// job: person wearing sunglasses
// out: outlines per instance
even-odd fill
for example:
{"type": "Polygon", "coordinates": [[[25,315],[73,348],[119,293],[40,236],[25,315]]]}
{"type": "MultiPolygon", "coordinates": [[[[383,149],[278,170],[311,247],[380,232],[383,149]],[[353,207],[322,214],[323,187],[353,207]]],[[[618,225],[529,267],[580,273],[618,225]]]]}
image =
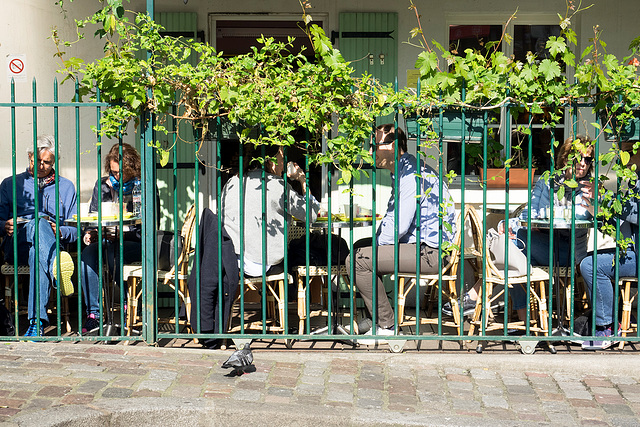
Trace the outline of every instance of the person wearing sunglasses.
{"type": "MultiPolygon", "coordinates": [[[[555,168],[560,174],[547,179],[541,178],[537,181],[533,189],[530,204],[522,213],[519,218],[514,218],[510,221],[508,233],[525,255],[529,252],[532,266],[549,266],[550,249],[558,251],[558,266],[566,267],[570,263],[569,256],[572,244],[575,249],[575,266],[587,255],[588,229],[575,229],[575,240],[571,241],[571,229],[554,231],[554,248],[550,248],[550,229],[531,228],[531,238],[529,242],[527,229],[519,225],[521,220],[527,220],[529,213],[532,219],[548,219],[552,207],[562,207],[568,211],[575,205],[575,218],[588,220],[593,218],[591,200],[587,195],[594,190],[591,180],[594,146],[591,140],[583,135],[575,138],[567,138],[557,150],[555,168]],[[566,184],[573,179],[579,183],[575,191],[575,199],[573,199],[573,189],[566,184]],[[564,196],[560,199],[557,192],[564,186],[564,196]],[[554,200],[551,204],[551,185],[554,189],[554,200]]],[[[513,304],[513,308],[517,313],[520,320],[526,319],[526,290],[518,285],[509,290],[513,304]]],[[[474,313],[481,280],[463,296],[464,315],[468,316],[474,313]]],[[[452,316],[451,303],[445,303],[442,310],[445,315],[452,316]]],[[[504,220],[498,224],[498,232],[505,233],[504,220]]]]}
{"type": "MultiPolygon", "coordinates": [[[[575,207],[575,219],[581,219],[588,220],[593,218],[589,208],[591,201],[583,190],[593,187],[591,180],[593,164],[594,145],[588,137],[581,136],[567,138],[557,151],[555,167],[555,171],[560,171],[560,175],[548,179],[540,178],[536,183],[533,190],[530,205],[524,209],[520,216],[520,220],[526,220],[530,213],[532,219],[545,219],[550,217],[550,211],[555,207],[563,207],[567,212],[575,207]],[[567,184],[571,180],[578,181],[578,186],[575,190],[575,199],[573,199],[574,190],[567,184]],[[564,194],[562,198],[558,198],[558,191],[564,187],[564,194]],[[551,185],[554,189],[554,200],[551,204],[551,185]]],[[[536,266],[548,266],[549,260],[549,231],[537,229],[531,230],[531,241],[527,243],[527,229],[522,228],[516,231],[519,240],[525,242],[523,252],[531,251],[531,265],[536,266]]],[[[588,229],[576,230],[574,245],[575,249],[575,263],[578,264],[587,254],[588,229]]],[[[556,232],[553,238],[557,240],[559,254],[567,254],[571,249],[571,230],[562,230],[556,232]]],[[[560,266],[567,266],[568,258],[560,256],[558,260],[560,266]]]]}
{"type": "MultiPolygon", "coordinates": [[[[640,182],[636,177],[635,182],[629,182],[629,189],[620,196],[621,207],[620,212],[608,220],[612,225],[616,226],[619,219],[619,239],[630,239],[631,243],[625,248],[612,248],[598,249],[596,254],[591,253],[580,262],[580,272],[586,284],[588,297],[595,313],[595,339],[582,342],[582,349],[591,351],[607,349],[614,344],[614,340],[607,340],[602,338],[621,334],[620,325],[614,329],[614,319],[619,318],[616,314],[616,291],[614,284],[617,278],[628,277],[638,277],[639,224],[640,182]],[[592,300],[594,286],[595,284],[595,301],[592,300]],[[594,283],[594,271],[596,280],[594,283]]],[[[583,187],[584,198],[591,200],[597,196],[593,185],[583,187]]],[[[631,160],[626,167],[638,166],[638,153],[630,147],[631,160]]],[[[599,205],[603,206],[615,202],[602,200],[599,205]]],[[[591,212],[593,213],[593,206],[589,206],[591,212]]],[[[630,141],[626,145],[634,145],[630,141]]]]}
{"type": "MultiPolygon", "coordinates": [[[[14,264],[14,238],[17,239],[17,260],[19,265],[29,265],[30,271],[28,306],[28,314],[29,326],[24,336],[42,336],[49,322],[47,310],[51,287],[60,286],[61,295],[67,296],[75,292],[71,277],[74,270],[73,258],[62,249],[59,254],[60,266],[60,280],[58,280],[58,255],[56,247],[56,234],[60,235],[61,247],[77,240],[76,228],[64,225],[66,220],[70,219],[76,211],[77,200],[75,187],[71,181],[56,174],[54,169],[55,165],[56,141],[52,135],[37,136],[35,153],[31,144],[28,150],[29,166],[25,171],[15,176],[16,196],[14,201],[12,188],[13,177],[5,178],[0,185],[0,237],[4,237],[3,246],[5,262],[14,264]],[[36,264],[36,249],[35,245],[36,227],[38,231],[38,254],[39,268],[36,264]],[[14,224],[13,211],[14,203],[17,208],[17,224],[14,224]],[[38,201],[38,215],[34,214],[36,196],[38,201]],[[39,306],[35,303],[39,289],[39,306]],[[39,283],[35,284],[37,270],[39,283]],[[55,224],[58,217],[58,228],[55,224]],[[59,192],[56,198],[56,188],[59,192]]],[[[61,152],[60,145],[57,152],[61,152]]]]}

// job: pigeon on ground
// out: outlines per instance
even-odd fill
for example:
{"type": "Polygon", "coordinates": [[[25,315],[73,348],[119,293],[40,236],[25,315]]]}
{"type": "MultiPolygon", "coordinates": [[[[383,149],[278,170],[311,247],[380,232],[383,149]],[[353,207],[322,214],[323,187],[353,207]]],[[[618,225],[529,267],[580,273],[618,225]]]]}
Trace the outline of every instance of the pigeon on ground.
{"type": "Polygon", "coordinates": [[[249,344],[245,344],[241,349],[234,351],[230,357],[222,364],[222,368],[233,368],[232,375],[241,375],[246,372],[252,372],[256,369],[253,365],[253,355],[249,344]]]}

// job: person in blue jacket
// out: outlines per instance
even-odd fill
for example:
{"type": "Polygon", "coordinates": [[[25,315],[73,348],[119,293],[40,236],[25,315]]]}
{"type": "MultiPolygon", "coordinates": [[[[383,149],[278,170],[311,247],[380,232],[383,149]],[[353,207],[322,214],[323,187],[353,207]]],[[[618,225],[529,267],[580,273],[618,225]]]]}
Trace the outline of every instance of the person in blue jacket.
{"type": "Polygon", "coordinates": [[[24,336],[44,335],[44,329],[48,324],[47,308],[51,286],[60,285],[60,292],[65,296],[72,294],[74,289],[71,279],[74,268],[73,260],[66,251],[59,252],[61,280],[57,280],[58,270],[57,266],[56,233],[59,233],[61,246],[74,242],[77,237],[76,227],[64,225],[76,212],[76,189],[71,181],[56,174],[54,170],[55,162],[55,141],[53,136],[45,135],[37,138],[35,155],[32,146],[28,149],[29,167],[23,172],[15,176],[16,195],[14,200],[12,177],[5,178],[0,185],[0,237],[4,237],[2,245],[5,261],[13,264],[16,254],[19,265],[29,264],[30,270],[28,309],[29,326],[24,336]],[[14,224],[13,209],[14,204],[17,209],[17,224],[14,224]],[[36,227],[38,231],[38,248],[35,247],[36,227]],[[17,254],[14,253],[14,238],[17,239],[17,254]],[[39,290],[39,304],[36,304],[36,290],[39,290]],[[38,211],[36,216],[35,207],[36,197],[38,201],[38,211]],[[36,284],[36,271],[38,271],[39,284],[36,284]],[[36,248],[38,252],[38,266],[36,266],[36,248]],[[57,217],[59,227],[55,227],[57,217]],[[59,197],[56,201],[56,188],[59,197]]]}

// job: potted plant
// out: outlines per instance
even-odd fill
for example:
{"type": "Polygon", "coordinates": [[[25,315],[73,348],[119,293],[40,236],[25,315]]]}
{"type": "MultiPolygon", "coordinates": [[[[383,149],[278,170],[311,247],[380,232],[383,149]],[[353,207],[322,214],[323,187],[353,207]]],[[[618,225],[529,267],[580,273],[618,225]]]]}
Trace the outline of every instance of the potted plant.
{"type": "Polygon", "coordinates": [[[529,136],[527,132],[517,131],[512,133],[511,144],[511,157],[505,158],[500,151],[502,145],[497,143],[500,148],[498,151],[498,156],[493,157],[488,154],[487,171],[486,179],[485,180],[483,165],[480,164],[479,174],[482,182],[489,188],[505,188],[507,173],[508,168],[509,187],[516,188],[524,188],[528,187],[528,183],[533,181],[537,165],[537,160],[534,154],[532,161],[532,167],[530,172],[528,166],[528,152],[526,146],[529,136]]]}

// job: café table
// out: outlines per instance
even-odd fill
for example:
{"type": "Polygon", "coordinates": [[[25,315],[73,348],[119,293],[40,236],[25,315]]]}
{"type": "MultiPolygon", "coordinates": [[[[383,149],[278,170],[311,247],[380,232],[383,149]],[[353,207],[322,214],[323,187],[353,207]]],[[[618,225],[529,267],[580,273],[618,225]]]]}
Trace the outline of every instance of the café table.
{"type": "MultiPolygon", "coordinates": [[[[109,263],[107,258],[108,252],[106,244],[108,241],[103,238],[103,254],[105,258],[103,264],[103,286],[105,297],[104,297],[106,316],[105,328],[104,332],[105,336],[115,335],[115,331],[121,326],[114,321],[115,300],[115,294],[113,291],[113,287],[116,283],[109,269],[109,263]]],[[[79,222],[74,214],[74,219],[65,220],[65,224],[74,227],[80,224],[81,228],[100,228],[105,229],[111,227],[116,228],[116,240],[113,241],[117,243],[117,231],[120,226],[131,226],[141,224],[141,218],[129,216],[125,216],[121,219],[115,215],[103,216],[100,221],[97,216],[91,213],[88,217],[81,217],[79,222]]],[[[117,261],[116,256],[116,251],[113,251],[114,255],[114,270],[117,261]]]]}
{"type": "MultiPolygon", "coordinates": [[[[565,336],[569,335],[569,329],[565,327],[566,305],[566,298],[561,297],[560,287],[561,277],[560,269],[554,267],[559,267],[559,236],[554,236],[553,266],[554,278],[556,285],[556,302],[558,309],[558,324],[557,328],[553,330],[552,335],[557,336],[565,336]]],[[[531,218],[530,223],[531,229],[535,228],[554,231],[571,230],[573,226],[576,230],[593,228],[594,224],[592,220],[585,220],[579,219],[567,220],[563,218],[554,218],[553,225],[549,219],[535,219],[531,218]]],[[[567,251],[567,260],[563,283],[566,285],[569,273],[569,268],[573,268],[570,257],[572,251],[567,251]]],[[[529,227],[529,220],[520,220],[521,227],[529,227]]]]}
{"type": "MultiPolygon", "coordinates": [[[[315,222],[309,224],[309,230],[320,230],[324,233],[328,233],[329,229],[338,231],[338,235],[341,240],[342,236],[342,230],[346,228],[356,228],[370,226],[373,224],[372,217],[356,217],[352,219],[347,218],[342,215],[335,215],[332,219],[330,224],[327,217],[318,217],[315,222]]],[[[333,316],[335,320],[333,323],[333,334],[350,335],[350,332],[338,323],[337,319],[340,314],[338,308],[338,294],[340,290],[341,266],[339,260],[336,266],[336,291],[332,293],[333,316]]],[[[312,331],[310,335],[325,335],[329,333],[330,324],[326,326],[312,331]]],[[[306,223],[302,221],[295,221],[294,225],[301,227],[306,227],[306,223]]],[[[333,283],[330,270],[327,272],[329,277],[328,284],[333,283]]],[[[338,250],[337,259],[341,260],[339,243],[337,249],[338,250]]],[[[344,340],[351,345],[355,345],[355,342],[351,340],[344,340]]]]}

